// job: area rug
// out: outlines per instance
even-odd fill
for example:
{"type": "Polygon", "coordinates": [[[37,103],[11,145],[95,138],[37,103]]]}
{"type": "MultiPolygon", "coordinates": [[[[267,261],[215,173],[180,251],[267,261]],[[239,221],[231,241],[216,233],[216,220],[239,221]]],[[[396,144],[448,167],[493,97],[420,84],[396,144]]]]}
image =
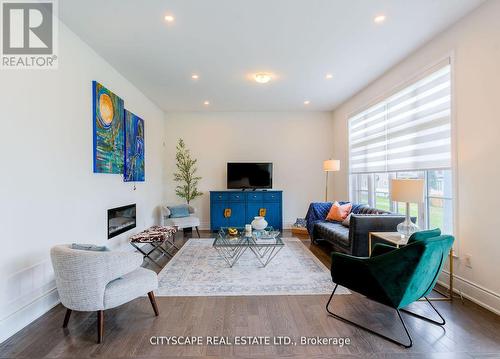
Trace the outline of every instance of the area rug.
{"type": "MultiPolygon", "coordinates": [[[[322,295],[331,293],[334,286],[332,282],[329,270],[304,246],[299,239],[284,239],[285,246],[271,262],[265,267],[260,264],[254,254],[250,250],[246,251],[235,265],[231,269],[212,246],[214,239],[190,239],[176,254],[158,275],[159,281],[159,288],[156,293],[159,296],[244,296],[267,295],[322,295]]],[[[339,287],[335,294],[351,294],[347,289],[339,287]]]]}

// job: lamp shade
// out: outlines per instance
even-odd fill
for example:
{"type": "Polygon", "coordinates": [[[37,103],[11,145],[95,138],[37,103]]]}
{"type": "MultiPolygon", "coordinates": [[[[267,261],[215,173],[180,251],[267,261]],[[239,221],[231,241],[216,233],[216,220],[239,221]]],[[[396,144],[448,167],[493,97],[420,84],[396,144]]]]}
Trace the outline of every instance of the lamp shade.
{"type": "Polygon", "coordinates": [[[340,160],[335,160],[329,159],[331,160],[325,160],[323,163],[323,169],[325,172],[338,171],[340,170],[340,160]]]}
{"type": "Polygon", "coordinates": [[[391,200],[397,202],[420,203],[424,202],[424,179],[392,179],[391,184],[391,200]]]}

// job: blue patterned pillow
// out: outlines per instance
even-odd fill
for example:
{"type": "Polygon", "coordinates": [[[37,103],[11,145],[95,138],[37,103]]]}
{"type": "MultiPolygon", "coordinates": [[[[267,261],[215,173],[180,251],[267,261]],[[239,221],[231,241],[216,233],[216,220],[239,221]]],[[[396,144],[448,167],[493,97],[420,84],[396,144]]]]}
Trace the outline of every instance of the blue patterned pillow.
{"type": "Polygon", "coordinates": [[[168,208],[170,211],[170,218],[178,218],[187,217],[191,214],[189,214],[189,209],[187,205],[178,205],[176,206],[169,206],[168,208]]]}
{"type": "Polygon", "coordinates": [[[109,251],[109,249],[105,246],[100,246],[92,244],[80,244],[74,243],[71,245],[71,249],[79,250],[96,251],[100,252],[109,251]]]}

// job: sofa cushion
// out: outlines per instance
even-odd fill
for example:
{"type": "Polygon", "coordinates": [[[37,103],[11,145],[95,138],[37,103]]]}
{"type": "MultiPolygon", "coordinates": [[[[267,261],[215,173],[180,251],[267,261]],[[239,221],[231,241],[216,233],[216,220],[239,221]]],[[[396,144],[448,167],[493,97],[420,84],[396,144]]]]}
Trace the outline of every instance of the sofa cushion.
{"type": "Polygon", "coordinates": [[[353,203],[351,211],[351,213],[355,214],[359,214],[359,211],[364,207],[368,207],[368,205],[364,204],[359,204],[353,203]]]}
{"type": "Polygon", "coordinates": [[[323,239],[327,240],[331,242],[336,242],[340,244],[345,247],[349,247],[349,228],[343,226],[341,222],[320,221],[315,224],[315,229],[317,232],[317,238],[323,239]]]}
{"type": "Polygon", "coordinates": [[[195,227],[199,226],[200,222],[199,218],[193,215],[191,215],[187,217],[173,218],[172,217],[165,219],[164,224],[170,226],[174,226],[180,229],[195,227]]]}
{"type": "Polygon", "coordinates": [[[342,225],[345,227],[349,227],[350,225],[351,213],[342,221],[342,225]]]}
{"type": "Polygon", "coordinates": [[[365,215],[376,215],[387,214],[391,214],[391,212],[375,208],[367,206],[363,206],[359,208],[358,208],[356,213],[353,210],[353,213],[358,214],[365,215]]]}

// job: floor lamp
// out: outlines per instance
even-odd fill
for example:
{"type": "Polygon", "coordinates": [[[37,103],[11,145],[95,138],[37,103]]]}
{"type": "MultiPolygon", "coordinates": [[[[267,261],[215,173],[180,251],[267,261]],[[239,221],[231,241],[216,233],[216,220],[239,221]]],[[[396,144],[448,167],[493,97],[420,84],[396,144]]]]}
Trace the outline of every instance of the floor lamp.
{"type": "Polygon", "coordinates": [[[323,163],[323,169],[326,173],[325,194],[325,202],[329,201],[328,200],[328,173],[331,172],[335,172],[340,170],[340,160],[336,160],[330,159],[329,160],[325,160],[323,163]]]}

